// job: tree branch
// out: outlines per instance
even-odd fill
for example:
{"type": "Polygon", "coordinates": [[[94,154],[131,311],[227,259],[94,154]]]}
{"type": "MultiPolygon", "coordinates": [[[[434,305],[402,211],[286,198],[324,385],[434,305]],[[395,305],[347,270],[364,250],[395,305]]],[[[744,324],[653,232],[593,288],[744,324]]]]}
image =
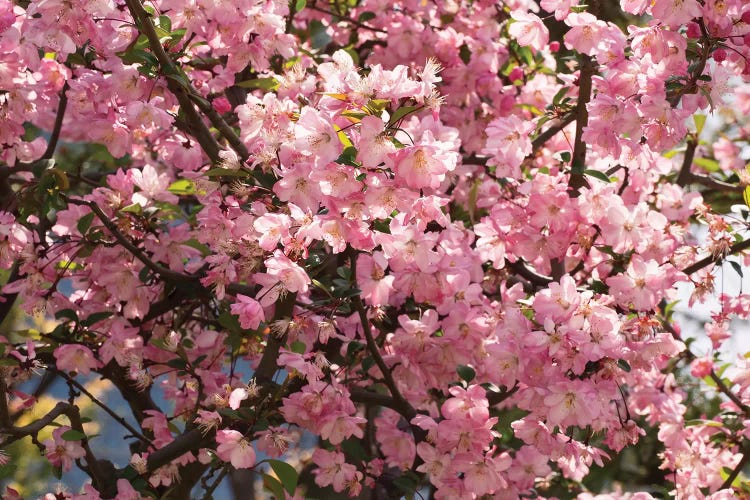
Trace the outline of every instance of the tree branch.
{"type": "Polygon", "coordinates": [[[732,484],[738,476],[742,469],[747,465],[750,460],[750,450],[745,446],[742,452],[742,456],[740,460],[722,484],[719,488],[719,490],[727,489],[732,487],[732,484]]]}
{"type": "Polygon", "coordinates": [[[571,171],[569,181],[569,186],[572,197],[577,197],[580,189],[588,184],[584,176],[587,151],[587,145],[583,140],[582,136],[585,128],[588,122],[588,115],[587,104],[590,102],[592,90],[592,78],[596,71],[596,66],[592,58],[584,53],[580,55],[581,64],[578,81],[579,87],[579,94],[575,112],[576,128],[576,132],[573,152],[571,158],[571,171]]]}
{"type": "Polygon", "coordinates": [[[66,81],[61,91],[55,120],[49,141],[46,149],[40,160],[52,159],[60,136],[65,112],[67,105],[67,97],[66,92],[69,88],[67,81],[66,81]]]}
{"type": "Polygon", "coordinates": [[[163,47],[156,32],[155,27],[150,17],[139,0],[124,0],[139,30],[147,37],[151,49],[158,61],[165,76],[168,89],[175,95],[186,118],[185,123],[191,130],[194,137],[211,160],[216,163],[221,160],[218,154],[222,149],[202,119],[193,106],[190,95],[199,93],[192,88],[189,82],[182,81],[180,73],[163,47]]]}
{"type": "Polygon", "coordinates": [[[81,384],[64,372],[59,370],[54,369],[54,373],[58,374],[65,378],[67,382],[75,386],[78,391],[85,395],[94,403],[107,413],[111,417],[127,430],[136,438],[150,446],[152,442],[132,426],[126,422],[124,418],[119,415],[99,400],[92,394],[81,384]]]}
{"type": "Polygon", "coordinates": [[[147,470],[150,473],[162,466],[170,463],[174,460],[189,452],[195,451],[201,448],[214,444],[214,433],[212,432],[205,434],[197,427],[178,436],[171,442],[165,446],[149,454],[147,460],[147,470]]]}
{"type": "MultiPolygon", "coordinates": [[[[368,350],[373,359],[383,376],[384,383],[391,393],[398,412],[410,422],[416,416],[417,412],[408,401],[405,400],[398,389],[392,374],[382,357],[372,335],[371,326],[364,306],[359,295],[352,296],[352,304],[357,312],[361,322],[368,350]]],[[[356,284],[356,252],[352,251],[350,257],[352,276],[352,281],[356,284]]]]}
{"type": "Polygon", "coordinates": [[[689,275],[714,263],[720,262],[722,260],[726,257],[743,251],[750,248],[750,238],[732,245],[726,253],[721,255],[716,256],[710,255],[687,267],[682,270],[683,274],[689,275]]]}
{"type": "MultiPolygon", "coordinates": [[[[746,417],[750,417],[750,407],[744,404],[738,396],[731,391],[731,390],[715,372],[712,368],[709,375],[712,380],[716,385],[719,392],[725,395],[729,399],[744,413],[746,417]]],[[[664,318],[662,318],[661,322],[664,328],[676,339],[682,341],[681,337],[668,321],[664,318]]],[[[690,362],[697,358],[688,347],[683,352],[686,359],[690,362]]]]}
{"type": "Polygon", "coordinates": [[[714,178],[708,175],[696,174],[692,173],[691,170],[699,140],[695,135],[690,134],[688,138],[682,164],[675,183],[682,187],[692,184],[700,184],[717,191],[726,192],[740,192],[744,191],[744,186],[727,183],[714,178]]]}
{"type": "Polygon", "coordinates": [[[532,148],[534,152],[538,151],[550,139],[565,128],[569,124],[576,120],[576,112],[571,112],[561,118],[555,119],[549,122],[550,126],[536,137],[532,142],[532,148]]]}
{"type": "Polygon", "coordinates": [[[533,284],[539,286],[545,286],[555,281],[554,278],[536,273],[536,272],[530,269],[520,260],[513,262],[511,262],[506,259],[506,266],[517,274],[533,284]]]}
{"type": "MultiPolygon", "coordinates": [[[[2,324],[10,313],[17,297],[18,293],[9,293],[0,295],[3,300],[0,304],[0,324],[2,324]]],[[[20,264],[17,259],[12,265],[8,279],[5,285],[12,283],[18,280],[19,276],[19,270],[20,264]]]]}
{"type": "MultiPolygon", "coordinates": [[[[268,337],[266,346],[260,361],[254,373],[254,377],[259,384],[264,385],[270,383],[278,368],[277,361],[280,349],[284,343],[286,338],[286,332],[280,338],[271,333],[268,337]]],[[[273,319],[277,321],[283,318],[291,318],[296,298],[296,293],[289,293],[282,299],[278,300],[273,319]]]]}
{"type": "Polygon", "coordinates": [[[705,24],[702,19],[698,19],[698,23],[702,33],[703,51],[697,65],[691,75],[690,79],[681,87],[671,95],[667,97],[667,102],[674,108],[676,108],[685,94],[695,92],[697,88],[697,84],[705,69],[706,64],[711,52],[711,37],[706,28],[705,24]]]}
{"type": "Polygon", "coordinates": [[[168,281],[175,282],[194,282],[199,280],[199,276],[187,275],[171,270],[152,261],[136,246],[124,235],[119,231],[117,227],[95,202],[72,198],[61,193],[66,202],[76,205],[89,207],[105,227],[110,231],[117,241],[148,268],[152,271],[168,281]]]}

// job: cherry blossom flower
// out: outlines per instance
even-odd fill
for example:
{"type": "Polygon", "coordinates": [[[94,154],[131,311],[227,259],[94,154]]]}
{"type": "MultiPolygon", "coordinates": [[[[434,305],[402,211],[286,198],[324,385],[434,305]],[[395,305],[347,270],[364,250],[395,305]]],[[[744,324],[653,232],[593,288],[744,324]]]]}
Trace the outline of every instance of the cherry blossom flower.
{"type": "Polygon", "coordinates": [[[256,455],[252,445],[240,432],[233,430],[219,430],[216,434],[216,442],[218,443],[217,454],[220,459],[231,463],[233,467],[240,469],[254,467],[256,460],[256,455]]]}
{"type": "Polygon", "coordinates": [[[55,429],[52,434],[52,438],[48,439],[43,443],[46,449],[46,457],[54,467],[61,467],[63,471],[69,471],[72,467],[74,461],[84,457],[86,453],[79,441],[63,439],[63,434],[72,429],[67,426],[62,426],[55,429]]]}

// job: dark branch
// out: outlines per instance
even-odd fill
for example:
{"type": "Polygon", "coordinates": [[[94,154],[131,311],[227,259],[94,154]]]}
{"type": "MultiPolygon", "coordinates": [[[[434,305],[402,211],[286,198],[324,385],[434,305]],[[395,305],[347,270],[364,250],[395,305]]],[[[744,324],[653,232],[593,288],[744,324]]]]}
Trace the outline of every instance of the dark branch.
{"type": "Polygon", "coordinates": [[[67,97],[66,92],[69,87],[66,81],[61,91],[55,121],[47,147],[43,155],[40,160],[52,159],[61,133],[64,116],[67,105],[67,97]]]}
{"type": "Polygon", "coordinates": [[[718,263],[726,257],[743,251],[750,248],[750,239],[748,239],[731,246],[728,251],[724,254],[716,256],[710,255],[691,265],[683,269],[682,272],[689,275],[714,263],[718,263]]]}
{"type": "Polygon", "coordinates": [[[166,78],[168,89],[175,95],[186,118],[184,123],[201,146],[203,150],[213,162],[219,162],[220,158],[218,154],[222,149],[192,104],[190,94],[198,95],[189,82],[182,81],[181,74],[163,47],[156,32],[155,27],[150,17],[139,0],[125,0],[128,8],[139,30],[147,37],[151,49],[157,59],[166,78]]]}

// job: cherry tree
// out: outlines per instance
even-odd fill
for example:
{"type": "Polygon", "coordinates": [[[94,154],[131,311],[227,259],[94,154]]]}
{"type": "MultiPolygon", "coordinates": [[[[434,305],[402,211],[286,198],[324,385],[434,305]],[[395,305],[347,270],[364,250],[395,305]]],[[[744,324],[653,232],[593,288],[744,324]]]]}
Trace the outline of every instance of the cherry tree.
{"type": "MultiPolygon", "coordinates": [[[[18,443],[27,442],[63,479],[75,468],[90,478],[80,492],[50,489],[47,498],[211,498],[226,478],[252,470],[275,498],[340,495],[367,498],[597,498],[732,498],[750,494],[744,470],[750,458],[750,360],[723,347],[737,320],[750,316],[750,294],[725,294],[716,280],[747,265],[750,170],[743,155],[750,139],[750,5],[740,0],[505,1],[253,0],[0,0],[0,268],[7,270],[0,303],[0,319],[15,309],[55,320],[43,330],[8,326],[0,342],[0,465],[13,460],[18,443]],[[684,336],[674,309],[678,285],[691,291],[690,306],[715,298],[705,347],[684,336]],[[653,447],[654,480],[630,481],[613,466],[648,440],[653,447]],[[121,442],[97,435],[83,405],[100,407],[100,415],[128,433],[121,442]],[[87,387],[99,380],[123,400],[124,413],[87,387]],[[53,379],[63,382],[64,392],[49,409],[38,403],[53,379]],[[704,243],[692,236],[696,224],[708,228],[704,243]],[[106,454],[115,446],[130,458],[123,462],[106,454]]],[[[20,492],[8,486],[3,498],[20,498],[20,492]]]]}

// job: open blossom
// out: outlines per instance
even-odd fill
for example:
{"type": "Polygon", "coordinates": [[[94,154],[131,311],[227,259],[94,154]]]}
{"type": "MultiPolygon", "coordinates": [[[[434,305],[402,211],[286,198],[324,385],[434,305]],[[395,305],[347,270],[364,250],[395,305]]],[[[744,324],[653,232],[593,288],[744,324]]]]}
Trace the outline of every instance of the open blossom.
{"type": "Polygon", "coordinates": [[[216,441],[218,444],[216,451],[219,458],[226,462],[230,462],[236,469],[249,468],[254,467],[256,460],[256,455],[252,445],[239,431],[231,430],[219,430],[216,435],[216,441]]]}
{"type": "Polygon", "coordinates": [[[343,149],[336,132],[333,127],[330,120],[326,118],[319,112],[310,107],[304,107],[295,126],[295,147],[302,153],[311,156],[316,167],[322,166],[335,160],[343,149]]]}
{"type": "Polygon", "coordinates": [[[510,13],[514,21],[508,29],[510,35],[514,37],[521,46],[530,46],[537,50],[543,50],[548,43],[549,35],[549,31],[538,16],[533,14],[521,11],[514,11],[510,13]]]}
{"type": "Polygon", "coordinates": [[[491,156],[490,164],[497,167],[497,175],[504,177],[520,177],[520,166],[523,160],[532,150],[531,140],[529,136],[535,127],[534,123],[514,115],[495,119],[488,126],[486,131],[487,135],[486,147],[481,152],[491,156]]]}
{"type": "Polygon", "coordinates": [[[260,273],[255,276],[256,281],[264,287],[257,295],[260,299],[260,305],[265,307],[275,302],[278,297],[284,295],[289,292],[306,292],[311,281],[304,269],[290,259],[280,251],[276,250],[272,256],[266,260],[267,273],[260,273]]]}
{"type": "Polygon", "coordinates": [[[84,375],[88,375],[92,369],[98,368],[102,366],[100,361],[95,358],[93,353],[88,347],[78,344],[64,344],[55,349],[55,355],[56,365],[59,370],[71,372],[76,372],[84,375]]]}
{"type": "Polygon", "coordinates": [[[261,322],[266,320],[263,309],[258,301],[245,295],[239,294],[237,296],[238,302],[231,305],[230,311],[239,317],[240,325],[243,329],[250,329],[254,330],[258,328],[261,322]]]}
{"type": "Polygon", "coordinates": [[[314,451],[312,459],[318,467],[312,471],[315,475],[315,483],[320,486],[325,486],[332,485],[334,491],[339,492],[351,487],[352,482],[359,483],[362,479],[362,473],[357,471],[354,465],[346,463],[344,454],[339,452],[330,452],[319,448],[314,451]]]}
{"type": "Polygon", "coordinates": [[[394,162],[397,176],[405,182],[407,186],[417,189],[424,188],[437,188],[445,178],[446,173],[455,169],[457,158],[456,153],[447,149],[445,144],[434,139],[432,134],[429,130],[424,133],[423,138],[419,145],[403,148],[390,155],[394,162]]]}
{"type": "Polygon", "coordinates": [[[53,431],[52,438],[45,441],[44,443],[46,450],[46,457],[54,467],[61,467],[63,471],[67,471],[71,469],[74,461],[84,457],[86,453],[79,441],[67,440],[61,436],[72,428],[66,426],[62,426],[57,428],[53,431]]]}
{"type": "Polygon", "coordinates": [[[386,273],[388,263],[386,258],[383,253],[378,251],[373,253],[372,256],[365,254],[361,254],[357,260],[357,277],[358,285],[362,292],[361,297],[368,303],[372,305],[384,305],[388,304],[389,296],[393,289],[394,276],[386,273]]]}

